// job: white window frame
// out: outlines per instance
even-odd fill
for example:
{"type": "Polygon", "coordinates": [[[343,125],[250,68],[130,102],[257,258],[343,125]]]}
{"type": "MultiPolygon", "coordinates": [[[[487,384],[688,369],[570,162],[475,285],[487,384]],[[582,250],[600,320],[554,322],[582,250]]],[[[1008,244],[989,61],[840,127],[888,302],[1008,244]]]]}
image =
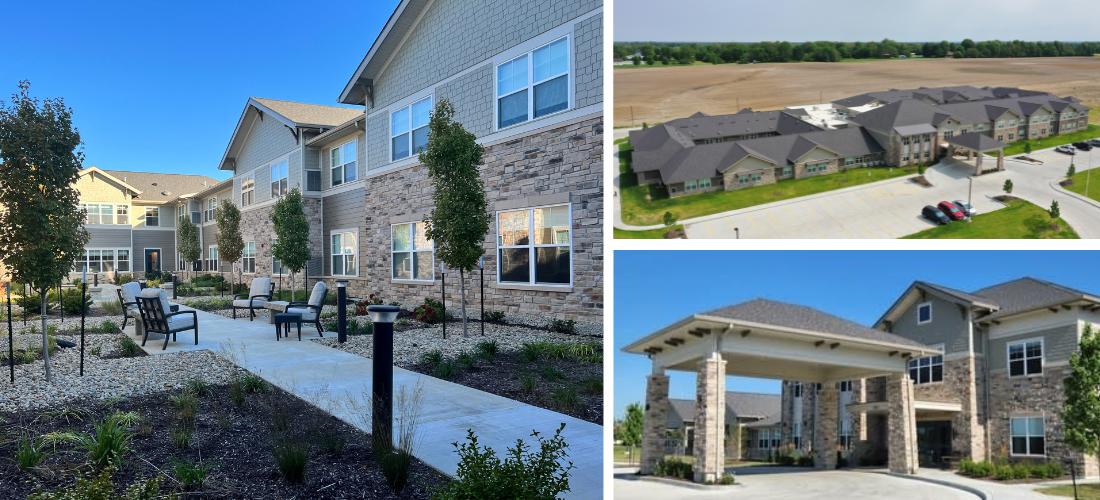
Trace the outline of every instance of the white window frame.
{"type": "MultiPolygon", "coordinates": [[[[942,353],[934,355],[908,359],[906,367],[906,373],[912,381],[914,386],[923,385],[927,385],[942,384],[944,379],[944,361],[942,353]],[[920,376],[922,369],[927,369],[929,377],[927,382],[920,382],[920,376]],[[937,381],[934,376],[936,366],[940,366],[940,377],[937,381]],[[910,371],[915,369],[917,372],[917,378],[913,378],[910,371]],[[923,364],[926,359],[928,364],[923,364]]],[[[938,344],[931,346],[943,352],[944,348],[944,344],[938,344]]]]}
{"type": "Polygon", "coordinates": [[[207,245],[206,266],[206,271],[220,271],[220,255],[218,251],[218,245],[207,245]]]}
{"type": "Polygon", "coordinates": [[[922,325],[927,324],[932,322],[934,317],[933,314],[933,306],[931,301],[918,304],[916,309],[917,321],[917,325],[922,325]],[[928,319],[921,321],[921,309],[926,306],[928,307],[928,319]]]}
{"type": "Polygon", "coordinates": [[[359,274],[359,253],[360,245],[359,232],[358,228],[344,228],[331,230],[329,234],[329,266],[331,276],[348,277],[357,277],[359,274]],[[333,237],[337,235],[349,234],[354,235],[355,243],[352,248],[353,252],[350,254],[342,253],[337,253],[337,248],[333,241],[333,237]],[[354,273],[348,273],[346,259],[343,263],[344,273],[336,273],[335,263],[337,256],[343,257],[351,254],[354,258],[354,273]]]}
{"type": "Polygon", "coordinates": [[[145,207],[145,214],[143,220],[146,227],[160,227],[159,220],[160,222],[160,207],[145,207]],[[149,224],[150,214],[150,210],[155,211],[156,215],[155,216],[157,223],[155,224],[149,224]]]}
{"type": "MultiPolygon", "coordinates": [[[[353,138],[333,147],[328,149],[328,156],[330,176],[330,186],[335,187],[344,184],[354,182],[358,180],[357,172],[358,168],[358,137],[353,138]],[[344,147],[350,145],[354,145],[355,149],[355,154],[350,160],[344,157],[344,147]],[[333,165],[333,153],[336,152],[340,157],[341,164],[333,165]],[[336,182],[337,177],[335,173],[337,169],[341,169],[340,182],[336,182]],[[348,180],[348,166],[354,163],[354,168],[350,168],[351,178],[348,180]]],[[[411,129],[410,131],[410,142],[411,140],[411,129]]]]}
{"type": "Polygon", "coordinates": [[[242,251],[242,274],[255,274],[256,258],[256,246],[255,241],[245,241],[242,251]],[[251,264],[251,270],[249,270],[249,264],[251,264]],[[251,253],[249,250],[251,247],[251,253]]]}
{"type": "Polygon", "coordinates": [[[1045,342],[1043,337],[1032,338],[1013,341],[1006,343],[1006,373],[1009,378],[1024,378],[1034,376],[1042,376],[1045,370],[1045,342]],[[1030,358],[1027,354],[1027,344],[1039,342],[1040,352],[1038,358],[1040,361],[1040,367],[1038,372],[1028,374],[1027,361],[1036,357],[1032,356],[1030,358]],[[1023,373],[1019,375],[1012,375],[1011,365],[1012,363],[1011,354],[1011,348],[1016,345],[1023,345],[1023,358],[1020,360],[1023,364],[1023,373]]]}
{"type": "Polygon", "coordinates": [[[289,160],[287,156],[278,160],[271,162],[268,167],[270,181],[269,186],[271,189],[271,198],[274,199],[280,198],[289,193],[289,160]],[[285,167],[285,171],[278,179],[275,175],[276,167],[281,165],[285,167]]]}
{"type": "Polygon", "coordinates": [[[418,152],[414,150],[412,139],[415,131],[429,126],[429,122],[420,127],[413,127],[412,107],[425,101],[429,102],[429,109],[434,111],[434,95],[430,94],[429,95],[411,100],[408,104],[388,113],[389,129],[389,139],[387,147],[390,152],[390,161],[395,162],[411,158],[415,158],[418,152]],[[399,158],[395,157],[395,152],[393,148],[393,140],[398,137],[406,134],[409,154],[399,158]],[[406,112],[408,120],[408,129],[404,132],[393,134],[393,115],[406,112]]]}
{"type": "Polygon", "coordinates": [[[217,201],[217,197],[212,197],[206,200],[206,206],[204,209],[204,223],[211,222],[215,221],[216,217],[217,201]]]}
{"type": "Polygon", "coordinates": [[[531,49],[494,64],[493,71],[493,117],[494,131],[506,130],[512,128],[567,112],[575,108],[575,97],[574,86],[575,82],[574,49],[570,35],[566,34],[554,38],[531,49]],[[533,81],[534,57],[534,52],[538,50],[558,42],[564,39],[567,51],[566,73],[567,103],[564,109],[536,117],[534,115],[534,86],[550,81],[563,75],[559,73],[539,81],[533,81]],[[527,85],[502,95],[499,94],[499,67],[524,57],[527,57],[527,85]],[[505,126],[500,126],[499,105],[501,99],[525,90],[527,91],[527,119],[505,126]]]}
{"type": "Polygon", "coordinates": [[[125,204],[119,204],[115,206],[114,210],[115,216],[115,225],[129,225],[129,206],[125,204]]]}
{"type": "Polygon", "coordinates": [[[132,259],[132,252],[130,248],[118,247],[91,247],[84,249],[82,256],[75,260],[73,268],[75,272],[84,272],[86,269],[88,273],[104,273],[108,272],[123,273],[129,273],[133,272],[132,259]],[[99,271],[93,271],[88,267],[89,263],[89,256],[91,251],[97,252],[99,256],[99,271]],[[103,258],[103,252],[110,252],[111,260],[113,271],[105,271],[102,266],[103,258]],[[119,252],[126,252],[128,257],[126,260],[128,269],[124,270],[120,270],[118,264],[119,260],[118,256],[119,252]]]}
{"type": "Polygon", "coordinates": [[[566,289],[573,287],[575,265],[574,234],[572,211],[572,202],[502,210],[498,210],[495,217],[496,223],[496,279],[498,284],[503,285],[534,286],[560,288],[566,289]],[[539,209],[556,207],[567,206],[569,234],[569,243],[567,247],[570,255],[569,283],[548,283],[538,282],[536,272],[538,248],[565,247],[567,245],[553,244],[535,244],[535,224],[534,211],[539,209]],[[502,249],[514,249],[517,248],[529,248],[529,278],[528,282],[501,281],[501,261],[500,257],[502,249]],[[525,245],[502,245],[500,234],[500,217],[502,213],[519,211],[525,209],[528,213],[528,237],[529,243],[525,245]]]}
{"type": "Polygon", "coordinates": [[[1010,456],[1019,457],[1045,457],[1047,445],[1046,438],[1046,425],[1045,416],[1039,415],[1025,415],[1021,416],[1013,416],[1009,418],[1008,432],[1009,436],[1009,448],[1010,456]],[[1035,454],[1031,453],[1031,444],[1030,440],[1034,437],[1041,437],[1043,440],[1043,454],[1035,454]],[[1030,434],[1030,421],[1034,419],[1038,419],[1042,421],[1043,429],[1043,434],[1040,436],[1030,434]],[[1018,435],[1013,433],[1012,424],[1012,420],[1025,419],[1025,430],[1023,435],[1018,435]],[[1015,437],[1023,437],[1025,440],[1025,449],[1026,453],[1016,453],[1012,442],[1015,437]]]}
{"type": "Polygon", "coordinates": [[[250,176],[242,178],[241,183],[241,206],[246,207],[255,203],[255,179],[254,175],[250,175],[250,176]]]}
{"type": "Polygon", "coordinates": [[[391,224],[390,239],[390,249],[391,259],[390,264],[391,275],[390,277],[391,281],[404,282],[414,282],[431,283],[435,281],[436,267],[436,256],[433,240],[428,239],[431,246],[427,249],[421,249],[416,247],[415,229],[416,225],[425,221],[411,221],[409,222],[391,224]],[[416,268],[414,265],[410,270],[410,278],[398,278],[395,274],[394,263],[398,254],[409,254],[409,258],[408,262],[412,265],[414,255],[418,253],[429,251],[430,249],[432,257],[431,272],[431,278],[420,278],[416,277],[416,268]],[[399,226],[408,226],[411,248],[407,250],[398,251],[394,250],[393,243],[394,243],[393,234],[399,226]]]}

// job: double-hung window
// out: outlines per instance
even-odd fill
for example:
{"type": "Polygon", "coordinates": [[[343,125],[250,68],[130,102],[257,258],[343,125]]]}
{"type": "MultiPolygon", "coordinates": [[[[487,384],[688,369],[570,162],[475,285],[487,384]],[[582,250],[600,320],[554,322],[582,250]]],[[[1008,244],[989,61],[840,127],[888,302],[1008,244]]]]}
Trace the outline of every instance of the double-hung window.
{"type": "Polygon", "coordinates": [[[272,198],[278,198],[285,195],[289,192],[288,175],[289,173],[287,160],[281,160],[271,164],[270,170],[271,172],[271,194],[272,198]]]}
{"type": "Polygon", "coordinates": [[[242,179],[241,186],[241,206],[246,207],[252,204],[255,198],[255,180],[252,176],[248,178],[242,179]]]}
{"type": "Polygon", "coordinates": [[[148,227],[159,227],[160,207],[146,207],[145,214],[145,225],[148,227]]]}
{"type": "Polygon", "coordinates": [[[204,214],[204,222],[210,222],[215,221],[217,204],[217,200],[215,196],[207,200],[206,207],[204,214]]]}
{"type": "Polygon", "coordinates": [[[130,249],[117,249],[116,252],[116,270],[120,272],[130,272],[130,249]]]}
{"type": "Polygon", "coordinates": [[[496,67],[497,85],[497,128],[504,128],[567,109],[569,105],[570,52],[568,37],[563,37],[502,64],[496,67]]]}
{"type": "Polygon", "coordinates": [[[83,255],[78,257],[74,265],[74,269],[78,271],[86,271],[91,273],[110,272],[129,272],[130,268],[129,249],[85,249],[83,255]]]}
{"type": "Polygon", "coordinates": [[[124,205],[100,204],[81,204],[80,207],[86,211],[86,216],[85,223],[91,225],[103,225],[128,224],[128,206],[124,205]],[[116,220],[116,209],[118,215],[116,220]]]}
{"type": "Polygon", "coordinates": [[[128,205],[116,205],[115,208],[116,220],[116,224],[123,225],[129,225],[128,212],[128,205]]]}
{"type": "Polygon", "coordinates": [[[242,273],[255,273],[256,259],[256,245],[254,241],[245,242],[242,254],[242,273]]]}
{"type": "Polygon", "coordinates": [[[331,185],[336,186],[348,182],[354,182],[357,178],[357,139],[352,140],[330,150],[331,185]]]}
{"type": "Polygon", "coordinates": [[[396,161],[419,153],[427,147],[428,139],[428,125],[432,108],[432,98],[429,96],[391,113],[391,161],[396,161]]]}
{"type": "Polygon", "coordinates": [[[208,247],[207,260],[207,271],[219,271],[219,262],[218,245],[211,245],[208,247]]]}
{"type": "Polygon", "coordinates": [[[497,221],[498,265],[498,282],[538,285],[571,285],[571,249],[572,245],[571,222],[571,206],[567,204],[499,212],[497,221]]]}
{"type": "Polygon", "coordinates": [[[1007,344],[1008,356],[1009,377],[1036,375],[1042,373],[1043,355],[1043,344],[1042,339],[1031,339],[1007,344]]]}
{"type": "Polygon", "coordinates": [[[1044,418],[1040,416],[1031,416],[1027,417],[1010,417],[1011,454],[1027,456],[1045,456],[1045,425],[1044,418]]]}
{"type": "Polygon", "coordinates": [[[331,274],[334,276],[354,276],[358,274],[358,269],[356,265],[358,249],[356,232],[351,230],[334,231],[331,235],[331,274]]]}
{"type": "Polygon", "coordinates": [[[426,226],[424,222],[396,224],[391,227],[392,245],[392,279],[399,280],[407,280],[430,281],[434,280],[434,243],[426,236],[426,226]]]}
{"type": "Polygon", "coordinates": [[[929,302],[918,304],[917,311],[917,324],[921,325],[932,322],[932,304],[929,302]]]}
{"type": "MultiPolygon", "coordinates": [[[[943,382],[943,355],[934,355],[918,358],[910,359],[908,363],[909,376],[915,385],[943,382]]],[[[942,345],[936,347],[942,348],[942,345]]]]}

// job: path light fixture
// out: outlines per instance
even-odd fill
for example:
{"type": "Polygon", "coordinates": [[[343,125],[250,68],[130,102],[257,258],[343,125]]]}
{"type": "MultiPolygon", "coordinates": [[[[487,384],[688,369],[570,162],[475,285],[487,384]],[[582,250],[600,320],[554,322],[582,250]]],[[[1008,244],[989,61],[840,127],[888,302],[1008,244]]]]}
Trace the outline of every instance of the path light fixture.
{"type": "Polygon", "coordinates": [[[337,294],[338,318],[338,342],[342,344],[346,342],[347,338],[346,330],[347,322],[347,290],[348,280],[336,280],[337,294]]]}
{"type": "Polygon", "coordinates": [[[442,335],[443,339],[446,339],[446,321],[447,317],[446,313],[445,278],[447,269],[445,262],[440,262],[441,286],[441,303],[442,309],[441,314],[442,318],[442,335]]]}
{"type": "Polygon", "coordinates": [[[485,302],[484,273],[484,256],[481,256],[478,261],[477,267],[478,266],[480,273],[480,312],[481,334],[483,337],[485,334],[485,315],[484,317],[485,310],[484,306],[485,302]]]}
{"type": "Polygon", "coordinates": [[[7,308],[7,316],[6,314],[9,340],[9,351],[8,355],[10,374],[10,381],[14,386],[14,359],[12,315],[11,294],[11,288],[12,284],[10,281],[3,284],[6,292],[7,308]]]}
{"type": "Polygon", "coordinates": [[[367,309],[371,320],[374,324],[372,366],[372,436],[376,445],[381,442],[381,446],[392,447],[392,406],[393,384],[393,325],[400,311],[400,307],[388,305],[370,305],[367,309]]]}
{"type": "Polygon", "coordinates": [[[734,227],[735,235],[735,239],[739,239],[739,227],[734,227]]]}

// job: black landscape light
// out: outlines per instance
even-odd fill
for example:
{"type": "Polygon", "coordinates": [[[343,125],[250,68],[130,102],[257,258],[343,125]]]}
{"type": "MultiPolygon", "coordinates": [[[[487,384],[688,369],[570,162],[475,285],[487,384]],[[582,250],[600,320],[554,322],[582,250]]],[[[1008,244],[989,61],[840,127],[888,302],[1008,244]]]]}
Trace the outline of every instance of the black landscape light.
{"type": "Polygon", "coordinates": [[[345,343],[347,339],[347,290],[348,280],[336,280],[337,292],[338,318],[338,343],[345,343]]]}
{"type": "Polygon", "coordinates": [[[441,284],[441,304],[442,312],[441,310],[442,322],[442,335],[443,339],[446,339],[446,322],[447,318],[446,311],[445,278],[447,269],[445,263],[441,262],[440,264],[441,284]]]}
{"type": "Polygon", "coordinates": [[[485,336],[485,316],[484,314],[485,310],[484,306],[485,302],[484,273],[484,256],[479,258],[477,265],[480,271],[480,309],[481,335],[485,336]]]}
{"type": "Polygon", "coordinates": [[[392,447],[392,406],[393,384],[393,325],[400,311],[400,307],[388,305],[369,305],[367,310],[374,327],[373,340],[372,375],[372,435],[375,442],[387,447],[392,447]]]}

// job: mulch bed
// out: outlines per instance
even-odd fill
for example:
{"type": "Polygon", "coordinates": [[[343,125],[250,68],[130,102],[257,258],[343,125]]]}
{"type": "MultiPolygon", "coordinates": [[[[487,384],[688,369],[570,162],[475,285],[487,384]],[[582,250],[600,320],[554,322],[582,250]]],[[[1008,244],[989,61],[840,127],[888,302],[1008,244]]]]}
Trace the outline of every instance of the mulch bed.
{"type": "Polygon", "coordinates": [[[191,445],[183,450],[174,444],[169,434],[177,425],[177,412],[170,399],[175,393],[162,393],[128,399],[109,405],[82,404],[83,418],[66,420],[60,411],[0,415],[0,490],[4,498],[24,498],[33,491],[56,490],[71,485],[78,474],[89,471],[83,451],[70,444],[61,444],[30,472],[19,469],[14,459],[21,435],[39,436],[52,431],[92,432],[96,423],[116,411],[136,411],[142,418],[114,482],[118,494],[131,484],[161,475],[161,494],[173,492],[196,498],[426,498],[447,480],[445,476],[414,459],[408,485],[401,495],[394,495],[373,455],[369,436],[293,396],[268,385],[268,392],[248,394],[242,406],[236,406],[229,397],[229,386],[213,386],[206,395],[200,396],[191,445]],[[280,475],[272,453],[277,440],[292,440],[309,446],[309,460],[303,484],[290,484],[280,475]],[[177,458],[207,465],[210,470],[201,492],[183,492],[171,475],[177,458]],[[322,444],[336,439],[346,443],[341,454],[322,444]],[[287,415],[285,430],[276,430],[276,415],[287,415]]]}
{"type": "Polygon", "coordinates": [[[599,425],[603,425],[603,363],[587,363],[558,359],[543,359],[528,361],[517,351],[503,351],[490,360],[479,359],[469,368],[457,367],[454,376],[442,377],[429,365],[421,363],[408,367],[413,371],[446,379],[459,384],[526,403],[531,405],[556,411],[599,425]],[[533,379],[533,385],[524,386],[525,376],[529,385],[533,379]],[[570,397],[573,392],[577,398],[570,397]]]}

